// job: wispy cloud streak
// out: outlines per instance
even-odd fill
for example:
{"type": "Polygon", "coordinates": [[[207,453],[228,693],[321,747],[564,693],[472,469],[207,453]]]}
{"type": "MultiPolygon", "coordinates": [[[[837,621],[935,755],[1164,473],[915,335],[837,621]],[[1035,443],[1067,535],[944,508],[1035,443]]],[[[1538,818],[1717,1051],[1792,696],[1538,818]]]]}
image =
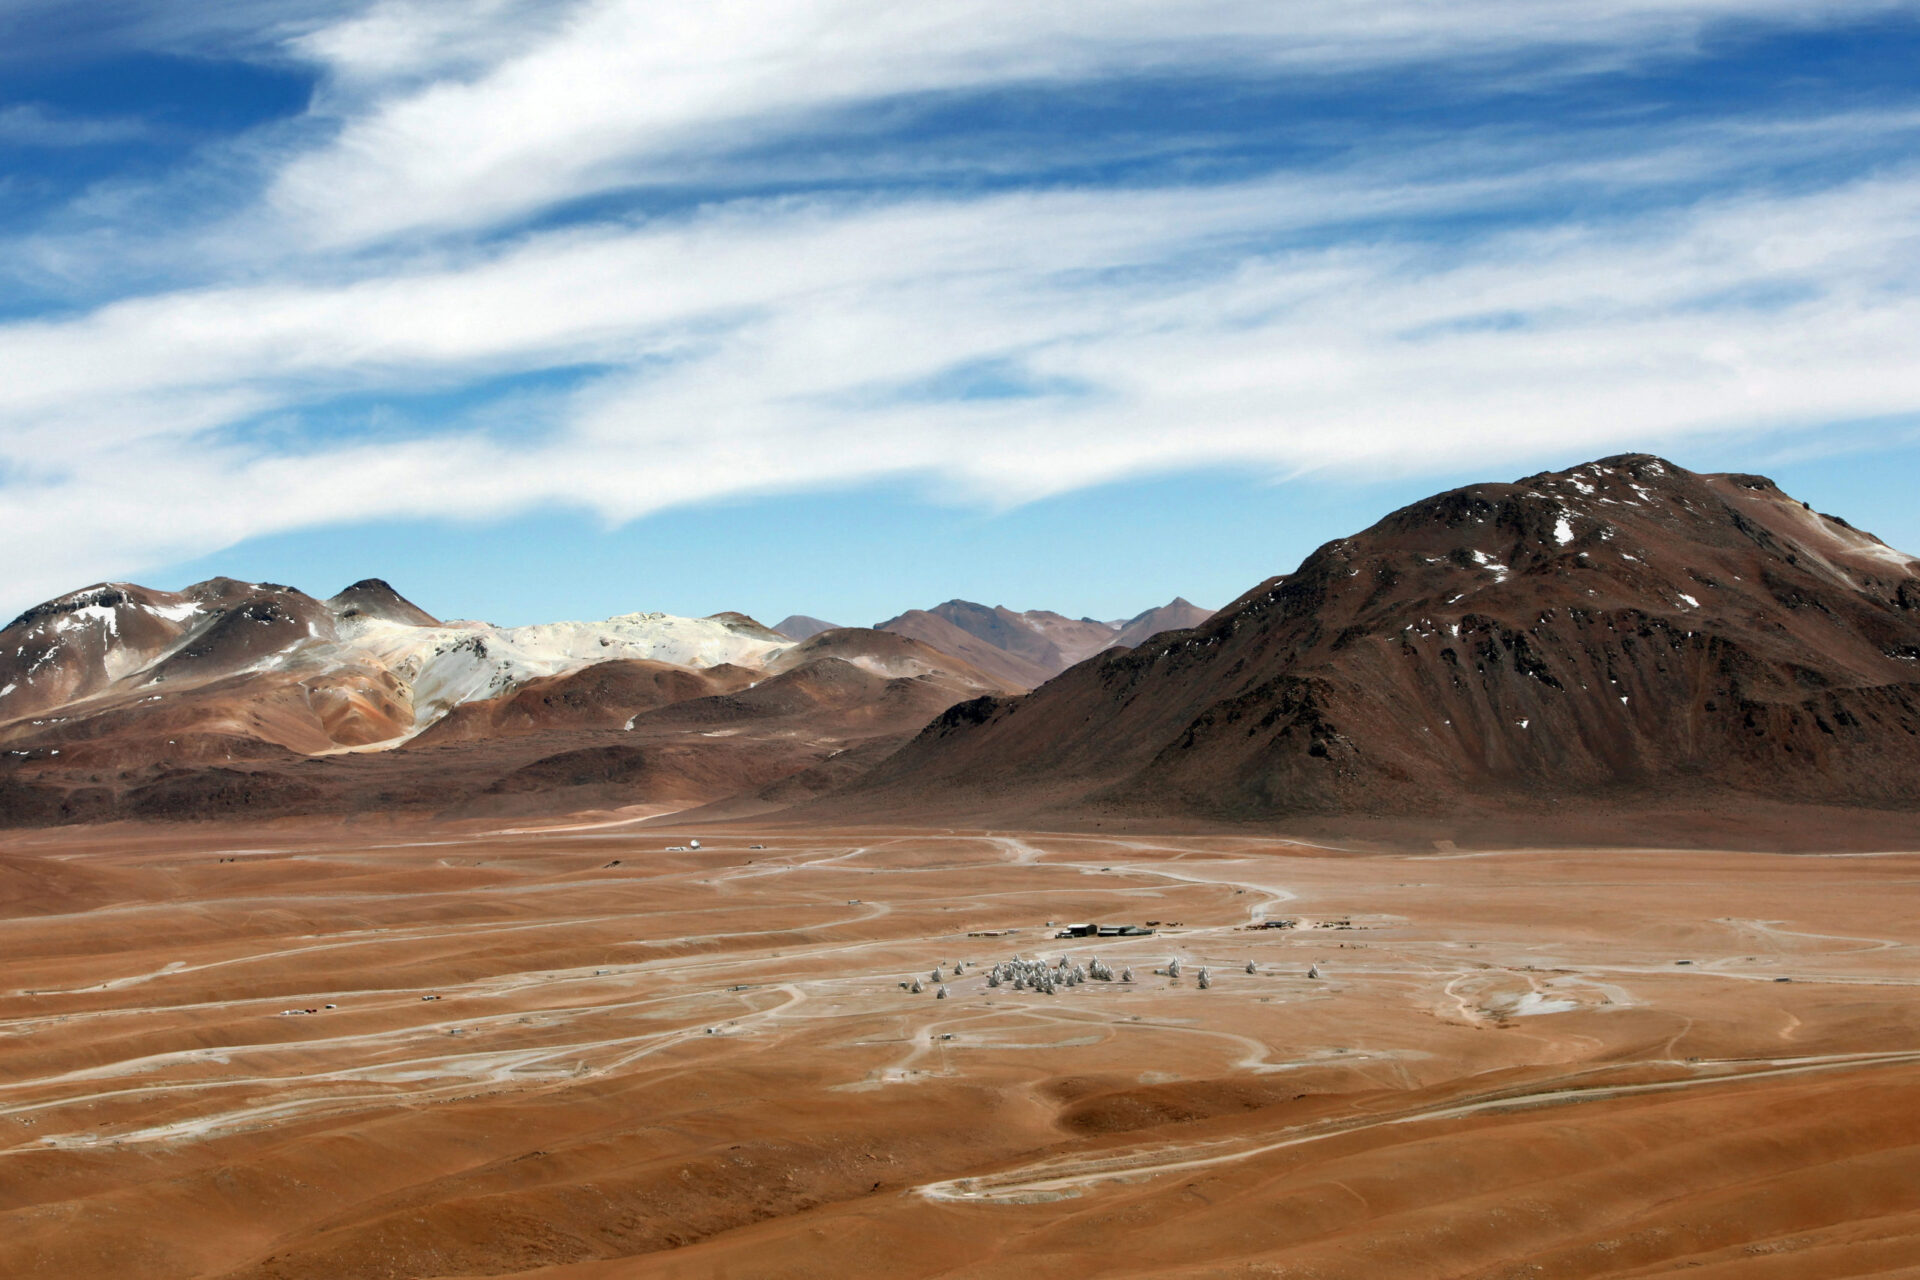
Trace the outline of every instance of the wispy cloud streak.
{"type": "Polygon", "coordinates": [[[125,142],[145,137],[150,130],[144,122],[128,118],[94,118],[76,117],[48,110],[37,104],[30,103],[0,109],[0,145],[56,148],[83,147],[125,142]]]}
{"type": "Polygon", "coordinates": [[[338,138],[285,166],[268,192],[273,209],[328,243],[349,243],[427,227],[484,225],[594,192],[662,178],[691,158],[803,124],[819,113],[900,95],[1174,72],[1320,77],[1400,65],[1439,65],[1463,75],[1537,78],[1563,62],[1583,70],[1679,55],[1719,21],[1767,21],[1811,25],[1911,5],[1762,0],[1603,0],[1577,4],[1476,0],[1440,5],[1393,0],[1297,0],[1284,6],[1247,0],[1114,0],[1093,10],[1075,0],[955,0],[934,6],[873,0],[587,0],[556,22],[550,7],[493,0],[459,21],[440,8],[398,0],[301,42],[346,91],[338,138]]]}

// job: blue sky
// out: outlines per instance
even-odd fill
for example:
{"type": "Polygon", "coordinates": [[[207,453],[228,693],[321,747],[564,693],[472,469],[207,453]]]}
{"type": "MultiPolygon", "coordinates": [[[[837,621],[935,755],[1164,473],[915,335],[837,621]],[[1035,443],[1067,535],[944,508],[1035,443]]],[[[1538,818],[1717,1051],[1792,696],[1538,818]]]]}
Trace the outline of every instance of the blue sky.
{"type": "Polygon", "coordinates": [[[1756,471],[1908,549],[1920,548],[1920,78],[1920,4],[1737,0],[1351,0],[903,4],[856,0],[228,0],[200,5],[12,0],[0,9],[0,528],[0,613],[104,577],[175,587],[215,573],[293,582],[315,592],[382,575],[435,611],[511,623],[649,609],[871,621],[952,596],[1117,618],[1179,594],[1216,606],[1329,540],[1436,488],[1647,449],[1700,469],[1756,471]]]}

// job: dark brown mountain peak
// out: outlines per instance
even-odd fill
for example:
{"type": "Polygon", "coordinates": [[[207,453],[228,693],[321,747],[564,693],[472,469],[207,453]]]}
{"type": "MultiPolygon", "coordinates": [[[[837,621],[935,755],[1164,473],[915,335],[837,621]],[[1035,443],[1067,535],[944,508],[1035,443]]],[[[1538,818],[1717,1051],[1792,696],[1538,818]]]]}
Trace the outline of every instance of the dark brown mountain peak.
{"type": "Polygon", "coordinates": [[[297,589],[283,584],[243,581],[223,576],[219,576],[189,586],[179,593],[182,597],[206,604],[217,605],[264,596],[287,595],[311,599],[297,589]]]}
{"type": "Polygon", "coordinates": [[[375,577],[355,582],[326,601],[328,607],[341,621],[363,616],[414,626],[439,626],[441,621],[402,596],[386,581],[375,577]]]}
{"type": "Polygon", "coordinates": [[[983,821],[1096,811],[1250,820],[1300,813],[1418,813],[1436,806],[1590,805],[1655,794],[1738,811],[1740,795],[1900,807],[1920,804],[1920,563],[1750,477],[1695,474],[1649,454],[1629,454],[1510,483],[1469,485],[1396,510],[1367,531],[1322,545],[1292,573],[1264,582],[1208,621],[1081,664],[1023,698],[962,704],[874,774],[857,801],[876,813],[910,805],[983,821]]]}
{"type": "Polygon", "coordinates": [[[149,684],[188,679],[203,681],[222,678],[287,652],[293,647],[315,639],[331,639],[335,633],[335,617],[329,606],[295,589],[281,584],[241,582],[223,577],[190,587],[181,595],[203,605],[205,619],[179,646],[145,672],[149,684]]]}
{"type": "Polygon", "coordinates": [[[750,616],[736,611],[724,611],[708,616],[710,620],[719,622],[732,631],[764,639],[777,640],[787,639],[750,616]]]}
{"type": "Polygon", "coordinates": [[[100,583],[39,604],[25,611],[0,631],[2,635],[45,619],[76,613],[88,609],[112,609],[134,601],[127,584],[111,583],[100,583]]]}
{"type": "Polygon", "coordinates": [[[168,649],[206,616],[199,605],[182,597],[126,583],[101,583],[49,600],[26,611],[0,632],[0,721],[29,715],[96,693],[111,683],[116,674],[168,649]]]}

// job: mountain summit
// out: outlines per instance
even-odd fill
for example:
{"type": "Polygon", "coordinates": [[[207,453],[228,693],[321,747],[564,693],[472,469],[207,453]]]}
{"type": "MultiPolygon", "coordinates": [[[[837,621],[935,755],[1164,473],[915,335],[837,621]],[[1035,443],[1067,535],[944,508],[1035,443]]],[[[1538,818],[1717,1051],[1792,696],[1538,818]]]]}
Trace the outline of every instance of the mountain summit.
{"type": "Polygon", "coordinates": [[[375,577],[356,582],[329,599],[325,604],[342,620],[360,617],[369,617],[405,625],[433,627],[442,625],[440,621],[402,596],[386,581],[375,577]]]}
{"type": "Polygon", "coordinates": [[[1212,611],[1199,607],[1182,597],[1177,597],[1166,605],[1145,611],[1130,619],[1115,624],[1116,632],[1108,648],[1132,648],[1144,643],[1162,632],[1181,630],[1199,626],[1212,616],[1212,611]]]}
{"type": "Polygon", "coordinates": [[[983,698],[953,707],[838,803],[850,815],[920,814],[981,820],[1103,814],[1248,822],[1311,814],[1419,815],[1467,809],[1646,804],[1739,805],[1739,797],[1906,808],[1920,805],[1920,563],[1837,518],[1814,513],[1762,476],[1697,474],[1639,453],[1506,483],[1469,485],[1398,510],[1365,532],[1321,546],[1295,572],[1266,581],[1200,626],[1088,660],[1023,698],[983,698]]]}

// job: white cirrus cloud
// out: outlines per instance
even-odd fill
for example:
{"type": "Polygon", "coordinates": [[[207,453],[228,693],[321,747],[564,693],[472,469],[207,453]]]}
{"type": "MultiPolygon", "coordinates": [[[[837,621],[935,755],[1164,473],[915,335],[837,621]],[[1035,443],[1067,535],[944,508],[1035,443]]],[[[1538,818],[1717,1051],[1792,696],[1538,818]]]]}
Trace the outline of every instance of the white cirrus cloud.
{"type": "Polygon", "coordinates": [[[1157,72],[1251,73],[1308,76],[1429,61],[1462,67],[1526,55],[1507,75],[1534,74],[1551,52],[1629,61],[1679,54],[1719,22],[1812,24],[1916,7],[1896,0],[1461,0],[1443,5],[1417,0],[1198,0],[1176,5],[1160,0],[953,0],[933,5],[884,0],[583,0],[566,6],[487,0],[466,10],[412,0],[388,1],[295,43],[344,89],[339,135],[283,167],[269,191],[269,205],[311,242],[344,246],[420,229],[476,227],[527,216],[551,204],[633,184],[664,181],[708,153],[804,126],[815,115],[898,96],[1157,72]]]}
{"type": "MultiPolygon", "coordinates": [[[[1442,246],[1417,240],[1274,244],[1274,228],[1410,195],[1270,181],[1192,190],[733,205],[671,223],[549,232],[477,261],[335,287],[263,285],[139,299],[72,321],[9,326],[0,335],[0,420],[11,483],[0,489],[0,522],[24,533],[11,587],[20,599],[67,588],[91,566],[152,564],[269,532],[384,517],[478,518],[560,503],[618,521],[713,497],[914,476],[969,501],[1014,502],[1128,476],[1203,465],[1239,465],[1277,476],[1320,468],[1421,469],[1645,446],[1704,433],[1813,425],[1911,412],[1920,404],[1920,275],[1909,250],[1920,207],[1920,174],[1903,172],[1797,197],[1740,197],[1598,225],[1515,229],[1442,246]],[[601,372],[527,407],[540,429],[517,435],[481,418],[436,423],[415,438],[313,438],[291,450],[220,429],[249,414],[296,413],[342,393],[459,387],[477,379],[584,363],[601,372]]],[[[1422,194],[1434,210],[1477,196],[1438,185],[1422,194]]]]}

